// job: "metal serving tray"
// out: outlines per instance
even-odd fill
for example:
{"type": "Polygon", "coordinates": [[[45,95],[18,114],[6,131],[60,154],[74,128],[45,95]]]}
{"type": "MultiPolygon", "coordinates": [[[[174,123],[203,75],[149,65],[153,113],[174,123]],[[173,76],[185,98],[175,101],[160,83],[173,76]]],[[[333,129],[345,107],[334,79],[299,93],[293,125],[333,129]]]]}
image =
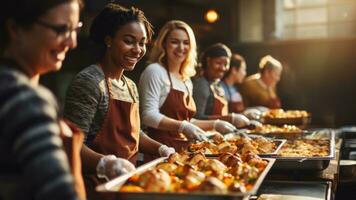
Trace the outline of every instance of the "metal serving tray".
{"type": "Polygon", "coordinates": [[[258,189],[259,188],[268,172],[271,168],[275,161],[275,159],[267,158],[263,159],[268,161],[268,164],[264,170],[256,181],[252,189],[244,193],[240,192],[229,192],[221,194],[218,193],[208,192],[176,193],[170,192],[165,193],[145,192],[120,192],[119,189],[126,181],[129,178],[133,175],[137,173],[142,173],[152,168],[158,164],[167,160],[166,156],[143,165],[139,167],[133,172],[127,174],[116,178],[108,182],[96,187],[97,192],[102,192],[107,194],[114,199],[137,200],[137,199],[148,200],[161,200],[165,199],[180,200],[193,200],[230,199],[239,200],[244,199],[250,195],[256,194],[258,189]]]}
{"type": "MultiPolygon", "coordinates": [[[[326,139],[330,140],[329,147],[329,155],[321,157],[289,157],[273,156],[276,160],[276,162],[272,169],[273,170],[298,170],[319,171],[323,170],[327,168],[330,162],[335,156],[335,135],[334,131],[325,128],[323,136],[325,140],[326,139]]],[[[315,132],[310,132],[309,135],[305,135],[304,138],[311,139],[320,139],[318,138],[313,138],[313,135],[317,136],[318,134],[315,132]]]]}

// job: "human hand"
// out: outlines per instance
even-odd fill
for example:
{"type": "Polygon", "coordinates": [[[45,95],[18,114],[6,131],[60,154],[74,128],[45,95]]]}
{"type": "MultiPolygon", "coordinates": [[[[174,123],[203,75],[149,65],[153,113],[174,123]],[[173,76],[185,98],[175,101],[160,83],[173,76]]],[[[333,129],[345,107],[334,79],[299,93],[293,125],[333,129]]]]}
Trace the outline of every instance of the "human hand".
{"type": "Polygon", "coordinates": [[[253,120],[259,120],[261,118],[262,112],[260,110],[253,108],[248,108],[250,109],[246,109],[243,113],[243,115],[245,115],[248,119],[253,120]]]}
{"type": "Polygon", "coordinates": [[[181,132],[187,137],[191,140],[206,141],[207,139],[206,135],[205,137],[205,132],[197,126],[185,120],[184,119],[181,123],[180,127],[179,127],[178,131],[181,132]]]}
{"type": "Polygon", "coordinates": [[[232,124],[238,128],[244,127],[249,125],[250,124],[250,120],[245,116],[241,114],[231,113],[232,123],[232,124]]]}
{"type": "Polygon", "coordinates": [[[165,145],[161,145],[158,150],[160,156],[165,157],[167,157],[172,154],[175,153],[175,149],[171,147],[169,147],[165,145]]]}
{"type": "Polygon", "coordinates": [[[101,158],[96,168],[98,178],[104,178],[108,180],[135,170],[135,166],[132,163],[125,159],[121,158],[117,158],[116,156],[112,155],[106,155],[101,158]]]}
{"type": "Polygon", "coordinates": [[[229,122],[217,119],[217,120],[214,121],[214,126],[213,124],[214,130],[215,130],[219,132],[220,133],[224,134],[233,132],[236,128],[235,126],[230,123],[229,122]]]}

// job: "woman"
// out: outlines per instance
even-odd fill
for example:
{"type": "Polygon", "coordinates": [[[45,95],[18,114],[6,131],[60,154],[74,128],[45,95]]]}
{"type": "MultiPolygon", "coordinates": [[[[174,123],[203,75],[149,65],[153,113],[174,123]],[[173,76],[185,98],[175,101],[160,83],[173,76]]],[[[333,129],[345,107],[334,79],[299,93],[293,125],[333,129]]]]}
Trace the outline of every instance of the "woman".
{"type": "Polygon", "coordinates": [[[236,113],[241,113],[245,109],[241,95],[237,89],[236,84],[241,84],[243,81],[246,75],[246,64],[245,60],[241,55],[237,54],[234,54],[231,56],[230,67],[228,70],[225,74],[220,84],[224,90],[226,101],[227,99],[228,105],[228,110],[231,114],[232,112],[236,113]]]}
{"type": "Polygon", "coordinates": [[[57,104],[52,94],[38,83],[40,75],[53,71],[58,71],[61,67],[67,51],[76,47],[77,43],[76,39],[77,31],[80,27],[79,16],[81,0],[58,0],[54,1],[40,0],[20,0],[16,1],[6,0],[0,8],[0,40],[1,48],[0,71],[0,122],[1,126],[0,147],[2,156],[0,158],[1,168],[0,177],[0,199],[80,199],[85,199],[85,193],[82,180],[79,159],[80,139],[81,135],[77,132],[73,132],[62,122],[60,127],[57,111],[57,104]],[[68,153],[69,163],[59,135],[64,139],[64,146],[68,153]],[[71,170],[74,174],[74,180],[71,174],[71,170]],[[68,168],[70,163],[73,169],[68,168]],[[77,151],[72,151],[75,147],[77,151]]]}
{"type": "Polygon", "coordinates": [[[220,119],[225,120],[231,122],[234,126],[239,127],[243,127],[249,125],[249,121],[244,115],[238,114],[233,113],[229,114],[228,109],[228,103],[225,97],[224,90],[219,83],[222,78],[229,68],[230,62],[231,52],[229,48],[225,45],[221,43],[217,43],[207,48],[202,54],[201,61],[201,66],[203,70],[203,76],[199,77],[194,80],[194,87],[193,96],[195,101],[197,105],[197,112],[196,117],[200,119],[220,119]]]}
{"type": "MultiPolygon", "coordinates": [[[[185,22],[174,20],[166,23],[160,31],[152,49],[149,59],[150,64],[144,71],[141,76],[139,84],[139,89],[141,100],[140,108],[141,110],[141,117],[144,125],[148,126],[148,135],[154,139],[169,146],[174,147],[176,151],[184,150],[188,147],[189,143],[195,140],[204,140],[206,136],[204,130],[210,130],[215,129],[222,133],[234,131],[234,127],[227,122],[210,120],[211,121],[203,121],[193,119],[196,109],[194,101],[192,97],[192,83],[190,79],[195,73],[194,68],[196,64],[196,43],[194,34],[191,28],[185,22]]],[[[145,155],[146,161],[153,158],[145,155]]]]}
{"type": "Polygon", "coordinates": [[[282,71],[282,64],[277,60],[271,56],[267,55],[262,58],[259,65],[259,73],[249,76],[241,86],[241,93],[243,97],[245,105],[250,107],[255,106],[264,106],[270,108],[280,108],[281,104],[280,100],[277,95],[276,90],[276,86],[280,79],[282,71]]]}
{"type": "MultiPolygon", "coordinates": [[[[94,174],[96,170],[100,171],[102,162],[105,166],[106,161],[113,159],[117,157],[128,159],[132,164],[136,163],[137,154],[139,150],[148,154],[164,156],[174,153],[174,149],[170,148],[155,141],[146,136],[144,133],[140,133],[140,121],[138,109],[138,93],[135,83],[122,74],[125,71],[129,71],[133,70],[136,64],[144,55],[146,51],[146,43],[150,40],[152,33],[152,29],[143,12],[135,8],[128,9],[114,3],[110,3],[95,17],[90,29],[90,38],[103,48],[103,54],[97,63],[86,68],[76,75],[68,90],[65,105],[64,116],[84,130],[86,136],[85,141],[85,147],[95,151],[97,155],[90,158],[93,162],[85,167],[85,171],[94,174]],[[101,155],[108,155],[101,159],[101,155]]],[[[93,192],[98,180],[92,177],[91,180],[87,179],[88,193],[89,197],[97,198],[93,192]]],[[[129,166],[121,160],[117,168],[121,168],[121,165],[126,166],[127,171],[131,170],[129,166]]]]}

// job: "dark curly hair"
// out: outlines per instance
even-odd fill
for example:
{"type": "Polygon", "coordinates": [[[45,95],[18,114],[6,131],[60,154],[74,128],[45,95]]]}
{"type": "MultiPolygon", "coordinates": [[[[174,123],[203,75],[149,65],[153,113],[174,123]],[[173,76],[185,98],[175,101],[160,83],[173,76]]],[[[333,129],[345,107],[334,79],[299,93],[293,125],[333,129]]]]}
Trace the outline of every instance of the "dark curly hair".
{"type": "Polygon", "coordinates": [[[221,43],[217,43],[210,46],[206,49],[204,51],[201,56],[200,62],[200,66],[201,66],[203,70],[206,70],[207,66],[207,58],[210,57],[216,57],[225,56],[230,58],[231,56],[231,50],[225,45],[221,43]]]}
{"type": "Polygon", "coordinates": [[[8,46],[9,40],[9,35],[6,29],[6,20],[12,20],[18,25],[25,28],[31,27],[35,23],[37,19],[43,15],[48,11],[53,8],[61,4],[75,1],[78,2],[81,8],[84,6],[82,0],[2,0],[0,8],[0,49],[1,51],[8,46]]]}
{"type": "Polygon", "coordinates": [[[90,39],[102,46],[105,46],[105,40],[104,42],[106,36],[114,36],[117,31],[123,26],[129,23],[134,22],[138,22],[143,23],[146,29],[147,35],[148,40],[151,40],[153,34],[153,30],[152,26],[145,16],[143,11],[133,7],[129,9],[122,6],[116,3],[109,3],[95,18],[92,23],[90,30],[90,39]]]}

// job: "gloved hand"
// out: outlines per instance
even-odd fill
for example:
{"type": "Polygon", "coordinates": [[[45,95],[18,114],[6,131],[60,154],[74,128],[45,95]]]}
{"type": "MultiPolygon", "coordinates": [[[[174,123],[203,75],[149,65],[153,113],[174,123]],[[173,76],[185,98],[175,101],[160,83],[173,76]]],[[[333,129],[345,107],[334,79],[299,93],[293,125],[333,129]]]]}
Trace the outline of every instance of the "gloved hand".
{"type": "Polygon", "coordinates": [[[233,132],[236,128],[235,126],[230,123],[229,122],[217,119],[217,120],[214,121],[214,126],[213,124],[214,130],[215,130],[219,132],[220,133],[225,134],[233,132]]]}
{"type": "Polygon", "coordinates": [[[250,123],[249,119],[243,115],[241,114],[231,113],[232,123],[232,124],[238,128],[244,127],[249,125],[250,123]]]}
{"type": "Polygon", "coordinates": [[[169,147],[165,145],[161,145],[158,150],[160,156],[165,157],[167,157],[172,154],[175,153],[175,149],[171,147],[169,147]]]}
{"type": "Polygon", "coordinates": [[[262,112],[257,109],[253,108],[248,108],[250,109],[246,109],[243,113],[245,116],[251,120],[259,120],[261,118],[262,112]]]}
{"type": "Polygon", "coordinates": [[[178,131],[181,132],[187,137],[191,140],[206,141],[207,139],[206,135],[205,137],[205,132],[201,129],[195,125],[185,120],[184,119],[181,123],[180,127],[179,127],[178,131]]]}
{"type": "Polygon", "coordinates": [[[105,178],[109,180],[116,177],[121,175],[135,170],[135,166],[132,163],[125,159],[121,158],[117,158],[116,156],[112,155],[106,155],[101,158],[96,168],[98,178],[105,178]]]}

